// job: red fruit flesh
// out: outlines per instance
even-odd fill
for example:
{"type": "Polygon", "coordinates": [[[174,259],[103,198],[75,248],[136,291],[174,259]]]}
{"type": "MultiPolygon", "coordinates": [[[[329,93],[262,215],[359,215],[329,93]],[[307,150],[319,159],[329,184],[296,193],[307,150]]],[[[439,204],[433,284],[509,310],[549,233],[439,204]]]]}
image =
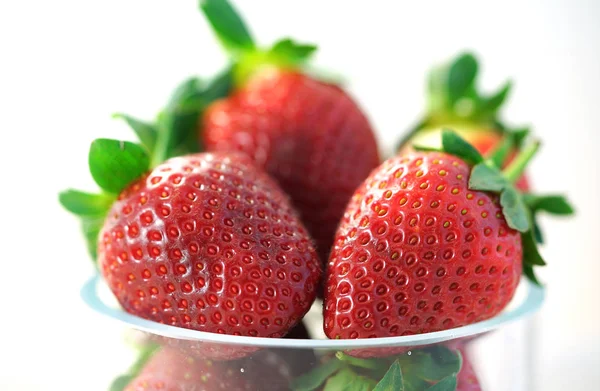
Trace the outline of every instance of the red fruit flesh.
{"type": "Polygon", "coordinates": [[[254,167],[246,157],[217,154],[198,154],[169,160],[123,191],[111,209],[100,235],[98,254],[99,265],[107,283],[125,310],[135,315],[161,323],[208,332],[248,336],[281,337],[299,322],[314,301],[321,271],[321,266],[305,229],[299,221],[286,196],[268,176],[254,167]]]}
{"type": "Polygon", "coordinates": [[[508,226],[502,214],[497,197],[488,193],[468,190],[469,166],[458,158],[442,153],[416,153],[401,157],[393,157],[376,169],[354,195],[341,222],[329,262],[325,296],[324,329],[329,338],[370,338],[417,334],[453,328],[490,318],[502,310],[514,295],[521,273],[522,254],[520,234],[508,226]]]}
{"type": "Polygon", "coordinates": [[[241,151],[248,155],[278,181],[285,192],[291,196],[293,203],[314,240],[321,259],[325,262],[329,254],[337,225],[352,194],[358,186],[380,162],[375,137],[367,119],[353,100],[338,87],[320,82],[299,73],[276,71],[261,73],[229,98],[213,104],[203,117],[202,135],[206,149],[217,151],[241,151]]]}

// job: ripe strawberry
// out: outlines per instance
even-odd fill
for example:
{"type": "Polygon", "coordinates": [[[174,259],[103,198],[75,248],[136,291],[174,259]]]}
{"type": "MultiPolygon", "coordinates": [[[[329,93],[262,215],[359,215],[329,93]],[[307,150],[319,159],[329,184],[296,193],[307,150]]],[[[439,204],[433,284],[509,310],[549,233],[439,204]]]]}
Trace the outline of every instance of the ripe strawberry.
{"type": "MultiPolygon", "coordinates": [[[[412,144],[431,147],[439,147],[442,128],[449,128],[453,130],[475,147],[483,156],[488,156],[508,141],[512,144],[502,163],[506,165],[511,162],[518,149],[527,130],[510,130],[499,118],[498,112],[505,101],[511,88],[511,82],[507,82],[494,95],[486,96],[478,91],[476,83],[479,65],[474,55],[470,53],[462,53],[450,62],[434,69],[430,72],[428,86],[428,105],[427,112],[422,120],[405,135],[399,143],[400,155],[410,151],[412,144]]],[[[526,175],[515,184],[519,190],[528,191],[530,187],[526,175]]]]}
{"type": "Polygon", "coordinates": [[[235,64],[233,68],[234,88],[230,96],[214,103],[205,111],[199,130],[204,146],[210,151],[242,151],[268,172],[292,198],[293,203],[314,240],[320,256],[325,263],[331,247],[336,227],[354,190],[379,163],[378,149],[373,131],[365,115],[351,97],[338,86],[317,79],[297,69],[316,50],[314,46],[296,44],[288,39],[277,42],[270,50],[257,49],[240,18],[229,5],[230,15],[226,18],[214,11],[215,4],[227,4],[224,0],[204,1],[203,10],[220,38],[236,48],[233,54],[235,64]],[[219,22],[220,18],[239,21],[225,29],[219,22]],[[235,43],[230,38],[234,31],[246,31],[235,43]]]}
{"type": "MultiPolygon", "coordinates": [[[[490,318],[502,310],[513,296],[522,270],[534,281],[533,266],[544,264],[536,249],[529,216],[535,208],[518,193],[511,183],[520,176],[526,164],[536,151],[539,144],[529,145],[503,173],[453,132],[445,131],[443,135],[444,152],[416,152],[405,156],[391,158],[374,171],[353,196],[340,225],[328,265],[324,308],[324,328],[328,338],[366,338],[418,334],[453,328],[490,318]]],[[[568,209],[566,201],[555,197],[537,197],[555,202],[568,209]]]]}
{"type": "MultiPolygon", "coordinates": [[[[122,307],[132,314],[161,323],[208,332],[250,336],[281,337],[299,323],[314,301],[321,272],[321,266],[308,234],[291,207],[287,197],[267,175],[256,168],[246,156],[217,153],[194,154],[170,159],[147,172],[149,158],[140,146],[113,140],[95,140],[90,151],[90,169],[97,183],[106,190],[121,194],[113,203],[106,202],[96,208],[94,221],[103,221],[98,240],[98,262],[101,273],[122,307]]],[[[89,219],[90,208],[111,197],[70,191],[62,194],[61,199],[68,209],[89,219]]],[[[232,359],[249,353],[248,348],[234,347],[227,349],[206,344],[199,353],[208,358],[232,359]]]]}
{"type": "Polygon", "coordinates": [[[175,350],[163,348],[154,353],[140,371],[129,383],[123,391],[185,391],[190,390],[207,391],[226,390],[247,391],[266,390],[288,390],[288,384],[291,379],[290,368],[274,353],[266,350],[261,352],[249,359],[233,361],[214,361],[185,355],[175,350]]]}

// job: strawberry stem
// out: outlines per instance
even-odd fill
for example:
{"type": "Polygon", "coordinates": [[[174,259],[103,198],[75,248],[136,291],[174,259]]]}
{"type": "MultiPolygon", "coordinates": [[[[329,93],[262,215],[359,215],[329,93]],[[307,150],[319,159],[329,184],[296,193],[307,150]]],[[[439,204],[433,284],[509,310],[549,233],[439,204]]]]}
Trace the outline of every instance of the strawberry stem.
{"type": "Polygon", "coordinates": [[[503,172],[504,177],[510,182],[513,183],[517,181],[520,178],[529,162],[537,152],[540,146],[540,142],[536,139],[535,141],[523,149],[515,158],[511,163],[503,172]]]}

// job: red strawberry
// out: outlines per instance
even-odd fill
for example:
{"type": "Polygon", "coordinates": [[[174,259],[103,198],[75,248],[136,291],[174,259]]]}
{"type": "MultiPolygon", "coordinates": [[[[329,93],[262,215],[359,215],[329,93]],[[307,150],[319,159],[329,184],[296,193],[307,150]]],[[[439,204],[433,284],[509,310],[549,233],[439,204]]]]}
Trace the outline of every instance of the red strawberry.
{"type": "Polygon", "coordinates": [[[185,391],[189,390],[208,391],[218,390],[253,391],[264,389],[275,390],[287,390],[291,377],[289,368],[286,363],[279,358],[273,353],[265,350],[249,359],[234,361],[213,361],[184,355],[177,351],[168,349],[159,349],[148,361],[137,376],[127,385],[124,391],[185,391]]]}
{"type": "Polygon", "coordinates": [[[328,338],[372,338],[433,332],[472,323],[492,317],[504,308],[515,292],[522,269],[533,279],[532,266],[544,264],[536,249],[524,199],[511,184],[520,174],[537,149],[537,144],[531,144],[503,174],[453,132],[444,132],[444,150],[455,155],[439,152],[420,152],[390,159],[375,170],[354,195],[340,224],[327,270],[324,317],[324,328],[328,338]]]}
{"type": "MultiPolygon", "coordinates": [[[[508,82],[494,94],[487,96],[477,90],[477,77],[479,65],[474,55],[470,53],[462,53],[450,62],[434,69],[430,72],[428,84],[428,105],[427,112],[417,125],[403,137],[399,144],[399,149],[401,154],[408,152],[412,144],[438,148],[440,144],[440,136],[442,128],[449,128],[453,130],[479,150],[484,156],[488,156],[501,146],[507,137],[515,139],[511,141],[518,150],[526,130],[511,130],[500,121],[498,113],[510,91],[512,83],[508,82]]],[[[524,175],[516,184],[518,190],[529,191],[529,186],[527,179],[524,175]]],[[[515,154],[514,150],[503,158],[507,165],[515,154]]]]}
{"type": "Polygon", "coordinates": [[[325,314],[325,331],[330,338],[361,338],[416,334],[459,326],[491,317],[506,305],[512,296],[519,280],[522,253],[520,234],[506,224],[496,197],[486,193],[468,190],[469,166],[459,159],[440,153],[417,153],[390,159],[371,175],[355,195],[342,222],[330,260],[328,272],[325,314]]]}
{"type": "Polygon", "coordinates": [[[101,233],[98,253],[101,270],[109,286],[125,310],[142,317],[164,323],[203,331],[239,335],[278,337],[285,335],[304,315],[314,300],[320,269],[309,239],[286,198],[266,175],[258,171],[243,157],[214,154],[199,154],[169,160],[124,190],[112,207],[101,233]]]}
{"type": "Polygon", "coordinates": [[[239,20],[223,32],[223,24],[219,24],[221,14],[212,12],[214,3],[225,4],[223,0],[205,1],[204,12],[221,39],[228,39],[228,46],[239,46],[232,54],[235,64],[233,71],[235,84],[233,93],[228,97],[211,105],[204,114],[199,132],[206,148],[213,151],[243,151],[268,172],[292,198],[293,203],[314,240],[320,257],[325,261],[331,248],[336,227],[354,190],[379,163],[378,149],[373,131],[365,115],[351,97],[339,87],[316,79],[303,73],[298,67],[315,50],[314,46],[296,44],[288,39],[277,42],[271,49],[265,50],[255,47],[250,36],[238,15],[228,6],[231,13],[227,20],[239,20]],[[232,31],[247,31],[238,41],[231,43],[232,31]]]}
{"type": "MultiPolygon", "coordinates": [[[[282,337],[299,323],[314,301],[321,272],[321,265],[307,233],[291,206],[287,197],[265,173],[257,169],[246,156],[217,153],[194,154],[171,159],[142,175],[149,162],[144,150],[135,144],[108,140],[96,140],[90,151],[90,168],[97,183],[106,190],[114,191],[124,187],[106,214],[105,203],[95,209],[101,196],[72,191],[63,193],[61,200],[67,208],[87,220],[90,209],[96,213],[94,220],[104,221],[98,240],[98,262],[102,275],[123,308],[132,314],[161,323],[208,332],[247,336],[282,337]]],[[[234,346],[229,348],[204,343],[197,352],[207,358],[231,359],[248,354],[252,349],[234,346]]]]}

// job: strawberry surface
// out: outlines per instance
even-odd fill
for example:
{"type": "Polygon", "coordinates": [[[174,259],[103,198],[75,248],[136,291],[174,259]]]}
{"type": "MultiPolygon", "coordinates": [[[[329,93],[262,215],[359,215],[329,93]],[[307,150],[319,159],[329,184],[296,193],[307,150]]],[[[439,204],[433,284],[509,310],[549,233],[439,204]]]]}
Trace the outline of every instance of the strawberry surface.
{"type": "MultiPolygon", "coordinates": [[[[483,156],[490,156],[500,145],[506,136],[497,130],[490,127],[459,124],[445,124],[444,128],[450,128],[462,137],[480,152],[483,156]]],[[[435,128],[426,128],[419,131],[409,140],[404,145],[400,150],[401,155],[413,150],[410,146],[415,145],[434,147],[438,147],[441,142],[441,136],[442,126],[435,128]]],[[[530,181],[527,175],[523,175],[515,183],[516,188],[524,192],[531,191],[530,181]]],[[[505,167],[512,162],[517,153],[516,149],[512,149],[505,160],[503,167],[505,167]]]]}
{"type": "Polygon", "coordinates": [[[201,132],[207,150],[222,151],[241,151],[248,155],[276,179],[286,193],[291,196],[293,203],[314,240],[321,259],[325,261],[330,251],[336,227],[353,192],[358,186],[380,162],[375,137],[367,119],[355,102],[339,87],[321,82],[297,72],[289,71],[261,71],[230,97],[213,104],[204,115],[201,132]]]}
{"type": "Polygon", "coordinates": [[[321,271],[321,267],[308,235],[291,207],[287,197],[268,176],[254,167],[246,157],[205,153],[170,159],[127,187],[112,206],[99,237],[98,259],[102,274],[123,308],[130,313],[162,323],[208,332],[250,336],[281,337],[300,321],[314,300],[321,271]]]}
{"type": "Polygon", "coordinates": [[[274,353],[265,351],[259,353],[251,359],[223,362],[201,359],[191,356],[187,356],[175,350],[163,348],[154,354],[149,360],[138,375],[131,381],[124,391],[203,391],[230,390],[235,391],[278,390],[288,390],[287,386],[291,376],[287,364],[274,353]]]}
{"type": "Polygon", "coordinates": [[[470,167],[461,159],[444,153],[430,152],[391,158],[375,170],[353,196],[338,230],[327,270],[324,317],[324,329],[329,338],[371,338],[426,333],[465,325],[492,317],[505,307],[514,294],[521,272],[522,253],[520,233],[508,226],[496,195],[468,189],[470,167]]]}

